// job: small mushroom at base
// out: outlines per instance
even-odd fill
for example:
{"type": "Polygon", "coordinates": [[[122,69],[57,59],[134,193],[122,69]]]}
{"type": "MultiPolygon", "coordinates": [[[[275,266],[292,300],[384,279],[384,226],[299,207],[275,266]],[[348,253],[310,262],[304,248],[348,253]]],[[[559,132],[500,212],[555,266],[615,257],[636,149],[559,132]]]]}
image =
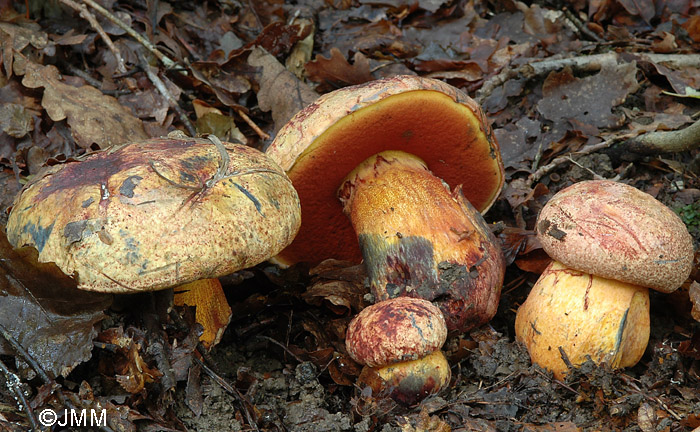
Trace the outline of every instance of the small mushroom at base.
{"type": "Polygon", "coordinates": [[[589,357],[597,364],[604,362],[613,368],[622,368],[635,365],[642,357],[648,342],[650,330],[649,303],[649,293],[647,288],[596,276],[568,268],[554,260],[545,270],[532,289],[527,299],[519,308],[516,316],[515,329],[517,340],[525,344],[533,362],[552,372],[557,379],[562,379],[569,370],[560,348],[572,366],[580,366],[589,357]]]}
{"type": "Polygon", "coordinates": [[[360,385],[368,385],[376,392],[387,391],[392,398],[398,402],[411,405],[417,403],[427,396],[443,389],[450,381],[451,371],[440,349],[446,340],[447,330],[442,314],[438,308],[427,300],[404,297],[400,297],[379,302],[364,309],[349,323],[346,338],[346,347],[349,354],[356,362],[365,365],[359,381],[360,385]]]}

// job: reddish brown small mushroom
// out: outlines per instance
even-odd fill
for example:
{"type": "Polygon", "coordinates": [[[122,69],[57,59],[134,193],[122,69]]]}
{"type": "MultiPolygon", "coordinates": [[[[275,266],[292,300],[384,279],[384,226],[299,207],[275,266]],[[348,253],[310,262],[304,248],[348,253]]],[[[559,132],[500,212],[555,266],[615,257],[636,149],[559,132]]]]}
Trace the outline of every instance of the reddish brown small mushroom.
{"type": "Polygon", "coordinates": [[[640,361],[648,342],[650,328],[648,288],[671,293],[686,280],[692,268],[693,250],[692,240],[685,226],[678,216],[656,199],[628,185],[611,181],[588,181],[575,184],[557,193],[545,206],[538,217],[537,234],[546,252],[556,260],[544,272],[517,313],[515,327],[517,339],[526,345],[533,361],[552,371],[556,377],[562,378],[568,370],[563,354],[574,367],[582,364],[588,356],[596,363],[604,362],[615,368],[631,366],[640,361]]]}
{"type": "Polygon", "coordinates": [[[359,363],[365,365],[359,380],[360,385],[370,386],[375,393],[387,392],[393,399],[408,405],[413,405],[429,395],[438,392],[449,383],[451,375],[450,368],[440,349],[446,340],[447,330],[441,311],[429,301],[405,297],[399,297],[380,302],[363,309],[349,324],[346,337],[346,348],[351,357],[359,363]]]}
{"type": "Polygon", "coordinates": [[[279,263],[288,264],[304,261],[315,263],[331,258],[360,262],[361,256],[353,229],[337,202],[336,192],[345,176],[364,160],[381,151],[396,150],[407,152],[421,158],[436,176],[453,186],[464,184],[464,195],[478,211],[486,211],[498,197],[503,183],[504,174],[499,149],[490,127],[478,105],[459,89],[437,80],[412,76],[395,76],[359,85],[340,89],[325,95],[295,115],[280,131],[266,153],[286,171],[298,192],[302,206],[302,226],[294,242],[275,258],[279,263]]]}

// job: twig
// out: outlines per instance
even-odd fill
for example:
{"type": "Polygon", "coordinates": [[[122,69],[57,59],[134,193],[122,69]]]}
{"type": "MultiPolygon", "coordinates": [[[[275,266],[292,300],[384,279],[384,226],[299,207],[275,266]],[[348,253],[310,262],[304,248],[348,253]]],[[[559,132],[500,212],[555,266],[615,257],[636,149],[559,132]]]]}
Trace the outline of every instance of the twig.
{"type": "Polygon", "coordinates": [[[268,341],[278,346],[293,357],[300,363],[304,363],[304,360],[302,359],[290,350],[285,345],[270,337],[263,335],[258,335],[257,337],[268,341]]]}
{"type": "Polygon", "coordinates": [[[270,135],[266,133],[255,124],[243,110],[239,109],[235,110],[239,116],[264,140],[266,140],[270,139],[270,135]]]}
{"type": "Polygon", "coordinates": [[[18,376],[9,370],[5,364],[0,359],[0,371],[6,376],[6,387],[11,390],[15,398],[27,415],[32,431],[36,432],[40,432],[41,430],[33,411],[24,394],[24,393],[20,387],[20,380],[18,376]]]}
{"type": "Polygon", "coordinates": [[[684,418],[667,406],[659,397],[655,396],[649,396],[648,392],[642,391],[638,385],[634,382],[632,378],[623,373],[618,376],[628,385],[646,399],[653,401],[657,403],[666,411],[678,421],[680,421],[684,418]]]}
{"type": "Polygon", "coordinates": [[[177,112],[178,116],[190,135],[191,136],[196,136],[197,132],[184,110],[180,106],[165,84],[160,78],[151,68],[144,56],[139,52],[139,62],[141,67],[159,92],[165,97],[171,107],[177,112]]]}
{"type": "Polygon", "coordinates": [[[230,162],[230,158],[226,149],[222,143],[217,136],[211,134],[206,137],[215,145],[220,156],[220,161],[216,172],[210,179],[205,182],[205,186],[208,188],[212,188],[216,183],[225,177],[229,167],[230,162]]]}
{"type": "Polygon", "coordinates": [[[573,24],[580,33],[588,38],[589,40],[597,42],[605,42],[598,35],[593,32],[571,11],[567,7],[563,7],[562,10],[567,20],[573,24]]]}
{"type": "Polygon", "coordinates": [[[88,21],[92,28],[98,33],[115,57],[117,64],[116,72],[119,74],[123,74],[127,72],[123,57],[121,55],[120,51],[113,43],[111,39],[104,30],[92,13],[87,8],[84,4],[79,4],[72,0],[60,0],[60,2],[73,9],[79,12],[81,17],[88,21]]]}
{"type": "Polygon", "coordinates": [[[259,428],[257,427],[257,423],[251,414],[249,406],[252,405],[242,393],[234,386],[230,384],[220,376],[195,355],[193,357],[196,363],[200,365],[207,375],[209,376],[226,391],[236,397],[243,406],[248,421],[251,427],[252,427],[259,432],[259,428]]]}
{"type": "MultiPolygon", "coordinates": [[[[541,167],[527,177],[526,186],[530,187],[544,176],[563,164],[572,161],[571,154],[567,154],[567,155],[554,158],[550,163],[541,167]]],[[[630,138],[630,134],[612,138],[599,143],[586,146],[578,151],[572,153],[576,155],[587,155],[609,147],[617,142],[630,138]]]]}
{"type": "Polygon", "coordinates": [[[74,75],[83,79],[90,85],[98,89],[104,94],[116,97],[123,95],[134,93],[130,90],[109,90],[103,89],[103,83],[93,77],[85,71],[80,69],[73,65],[69,63],[65,62],[61,66],[67,70],[71,75],[74,75]]]}
{"type": "Polygon", "coordinates": [[[114,24],[123,29],[130,36],[135,39],[161,61],[167,68],[172,69],[178,67],[177,63],[162,53],[149,41],[133,29],[102,6],[94,0],[81,0],[86,4],[92,8],[114,24]]]}
{"type": "Polygon", "coordinates": [[[618,145],[624,150],[644,155],[664,153],[673,153],[695,149],[700,146],[700,120],[697,120],[691,125],[683,129],[671,131],[659,131],[649,132],[629,139],[618,145]]]}
{"type": "MultiPolygon", "coordinates": [[[[531,63],[515,68],[506,69],[486,81],[475,96],[477,102],[482,103],[495,89],[511,79],[518,77],[524,77],[530,79],[568,66],[575,70],[591,72],[599,70],[605,65],[617,65],[619,60],[626,61],[621,54],[611,52],[597,55],[587,55],[565,58],[553,58],[531,63]]],[[[663,63],[670,67],[677,68],[700,67],[700,54],[668,54],[646,53],[627,53],[630,60],[638,59],[650,61],[654,63],[663,63]]]]}

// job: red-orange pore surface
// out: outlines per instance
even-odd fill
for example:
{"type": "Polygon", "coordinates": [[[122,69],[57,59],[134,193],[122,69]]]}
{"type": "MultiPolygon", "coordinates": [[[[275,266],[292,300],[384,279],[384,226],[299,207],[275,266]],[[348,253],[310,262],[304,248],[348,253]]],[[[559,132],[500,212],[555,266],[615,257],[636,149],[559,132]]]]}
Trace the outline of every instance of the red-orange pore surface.
{"type": "Polygon", "coordinates": [[[464,194],[478,210],[483,210],[491,204],[500,191],[502,173],[499,163],[498,147],[490,133],[470,108],[437,91],[411,91],[390,97],[349,114],[338,121],[321,135],[300,155],[292,168],[287,172],[301,198],[302,226],[293,243],[278,256],[279,261],[286,263],[304,262],[317,263],[328,257],[359,262],[361,258],[356,236],[350,222],[344,214],[336,193],[344,177],[358,164],[372,155],[385,150],[399,150],[414,154],[424,160],[431,171],[453,187],[463,183],[464,194]]]}

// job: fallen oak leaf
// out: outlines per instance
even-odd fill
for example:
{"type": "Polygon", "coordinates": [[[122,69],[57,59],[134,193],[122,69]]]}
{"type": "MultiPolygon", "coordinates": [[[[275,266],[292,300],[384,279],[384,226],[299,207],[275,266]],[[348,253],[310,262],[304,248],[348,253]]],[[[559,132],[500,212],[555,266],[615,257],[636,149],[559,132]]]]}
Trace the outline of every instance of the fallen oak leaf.
{"type": "Polygon", "coordinates": [[[119,104],[115,98],[105,95],[97,89],[88,85],[73,87],[62,82],[58,69],[52,65],[43,66],[30,62],[26,62],[25,73],[22,83],[25,87],[32,88],[44,87],[44,94],[42,100],[42,105],[52,120],[59,121],[66,119],[71,128],[71,134],[81,148],[88,148],[94,143],[103,149],[126,142],[138,141],[148,138],[141,121],[128,109],[119,104]]]}
{"type": "Polygon", "coordinates": [[[324,90],[329,90],[350,85],[359,84],[373,80],[370,69],[369,60],[360,52],[355,53],[352,66],[346,59],[339,49],[334,47],[330,51],[330,57],[326,57],[319,55],[312,61],[305,64],[305,69],[309,77],[312,81],[321,83],[319,91],[324,90]]]}
{"type": "Polygon", "coordinates": [[[262,48],[256,47],[250,52],[247,63],[260,69],[256,78],[259,85],[259,90],[257,95],[260,108],[264,111],[271,111],[275,126],[275,132],[279,130],[292,116],[318,98],[318,94],[285,68],[275,57],[262,48]]]}
{"type": "MultiPolygon", "coordinates": [[[[40,365],[53,376],[66,375],[76,366],[91,357],[93,339],[97,333],[93,326],[105,317],[103,310],[107,308],[111,302],[111,296],[97,293],[90,293],[78,290],[74,281],[62,273],[53,263],[43,264],[37,262],[36,251],[30,247],[14,250],[5,237],[3,229],[0,235],[0,291],[3,295],[0,304],[0,322],[40,365]]],[[[0,354],[15,354],[11,348],[0,342],[0,354]]]]}

